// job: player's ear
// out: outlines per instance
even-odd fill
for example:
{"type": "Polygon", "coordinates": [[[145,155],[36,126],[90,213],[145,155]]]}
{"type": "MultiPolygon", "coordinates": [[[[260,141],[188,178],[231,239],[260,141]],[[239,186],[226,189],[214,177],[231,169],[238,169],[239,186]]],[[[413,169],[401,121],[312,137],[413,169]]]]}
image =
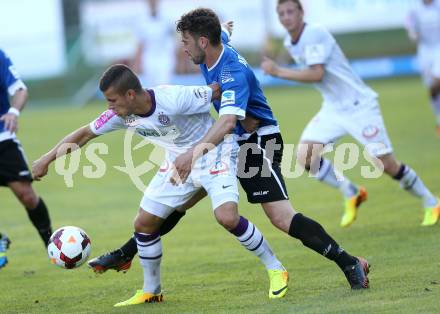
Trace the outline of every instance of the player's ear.
{"type": "Polygon", "coordinates": [[[126,93],[126,98],[127,96],[130,100],[134,100],[136,95],[136,94],[135,90],[131,89],[128,89],[126,93]]]}
{"type": "Polygon", "coordinates": [[[198,40],[198,43],[199,45],[202,49],[206,49],[208,45],[209,41],[207,40],[209,39],[203,36],[200,36],[198,40]]]}

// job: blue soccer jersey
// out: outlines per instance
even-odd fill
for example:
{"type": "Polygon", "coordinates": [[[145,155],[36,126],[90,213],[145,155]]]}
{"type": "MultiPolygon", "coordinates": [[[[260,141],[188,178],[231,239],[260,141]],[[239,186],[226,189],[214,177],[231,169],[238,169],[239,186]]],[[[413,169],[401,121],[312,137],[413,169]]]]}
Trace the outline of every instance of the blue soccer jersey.
{"type": "MultiPolygon", "coordinates": [[[[13,95],[18,89],[22,88],[26,88],[24,84],[21,80],[11,61],[7,55],[0,49],[0,116],[1,116],[8,112],[9,108],[10,108],[9,97],[13,95]]],[[[0,121],[0,135],[4,130],[4,125],[3,121],[0,121]]]]}
{"type": "MultiPolygon", "coordinates": [[[[208,85],[216,81],[220,85],[222,92],[222,96],[220,101],[214,101],[214,106],[219,115],[230,114],[235,114],[241,120],[248,116],[255,118],[261,121],[259,127],[272,126],[277,126],[278,124],[269,106],[261,88],[260,84],[251,68],[243,57],[239,55],[237,51],[228,44],[229,37],[224,30],[222,33],[222,41],[224,45],[224,49],[216,64],[209,68],[204,64],[200,65],[202,73],[208,85]]],[[[239,123],[233,132],[239,135],[246,133],[239,123]]]]}

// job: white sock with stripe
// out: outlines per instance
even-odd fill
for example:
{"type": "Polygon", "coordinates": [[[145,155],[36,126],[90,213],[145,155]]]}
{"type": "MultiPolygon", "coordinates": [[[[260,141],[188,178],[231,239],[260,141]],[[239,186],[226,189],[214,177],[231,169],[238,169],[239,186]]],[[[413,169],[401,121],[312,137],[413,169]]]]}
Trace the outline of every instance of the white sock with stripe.
{"type": "Polygon", "coordinates": [[[242,245],[260,259],[261,262],[265,265],[266,269],[277,270],[284,270],[284,268],[273,252],[261,233],[258,228],[244,217],[240,217],[240,221],[235,229],[231,230],[231,233],[235,235],[242,245]]]}
{"type": "Polygon", "coordinates": [[[358,193],[358,188],[347,178],[341,174],[336,171],[331,162],[327,159],[321,158],[319,170],[316,175],[316,179],[332,187],[338,188],[345,198],[350,198],[354,196],[358,193]],[[343,179],[338,181],[338,177],[343,179]]]}
{"type": "Polygon", "coordinates": [[[159,233],[147,234],[134,232],[134,233],[138,249],[138,254],[140,259],[140,263],[143,269],[144,279],[143,291],[154,294],[159,294],[161,291],[160,268],[161,259],[162,255],[162,247],[160,235],[159,233]]]}
{"type": "Polygon", "coordinates": [[[400,186],[405,190],[418,197],[423,199],[423,204],[425,208],[430,207],[434,207],[438,202],[437,198],[436,198],[424,184],[422,180],[421,180],[413,169],[406,165],[402,164],[398,174],[393,178],[400,182],[400,186]]]}

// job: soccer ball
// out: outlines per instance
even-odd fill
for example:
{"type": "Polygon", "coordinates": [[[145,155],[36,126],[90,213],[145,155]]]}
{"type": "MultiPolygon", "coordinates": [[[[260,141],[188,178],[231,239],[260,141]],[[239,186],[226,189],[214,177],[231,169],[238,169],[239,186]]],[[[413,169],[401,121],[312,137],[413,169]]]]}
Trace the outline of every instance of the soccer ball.
{"type": "Polygon", "coordinates": [[[86,233],[80,228],[72,226],[66,226],[60,228],[54,232],[50,238],[49,243],[47,248],[49,257],[52,263],[63,268],[72,269],[81,266],[88,258],[90,254],[91,244],[90,240],[86,233]]]}

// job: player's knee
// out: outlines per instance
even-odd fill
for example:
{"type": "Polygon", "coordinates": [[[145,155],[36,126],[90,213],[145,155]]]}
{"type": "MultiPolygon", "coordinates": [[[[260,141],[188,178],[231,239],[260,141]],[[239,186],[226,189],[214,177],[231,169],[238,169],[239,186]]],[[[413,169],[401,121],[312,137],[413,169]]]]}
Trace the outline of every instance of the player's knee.
{"type": "Polygon", "coordinates": [[[139,218],[139,216],[138,216],[134,219],[133,224],[135,232],[145,233],[145,227],[143,223],[139,218]]]}
{"type": "Polygon", "coordinates": [[[294,209],[289,206],[289,208],[283,204],[279,204],[279,206],[274,210],[266,211],[267,214],[272,224],[279,229],[287,233],[288,233],[291,223],[292,219],[295,214],[296,213],[294,209]]]}
{"type": "Polygon", "coordinates": [[[385,158],[380,158],[381,161],[383,165],[385,173],[391,176],[395,176],[399,171],[401,163],[400,163],[393,157],[387,157],[385,158]]]}
{"type": "Polygon", "coordinates": [[[32,189],[21,189],[16,195],[19,200],[26,209],[35,209],[38,205],[39,199],[32,189]]]}
{"type": "Polygon", "coordinates": [[[163,222],[163,219],[159,217],[141,209],[140,210],[133,223],[135,232],[142,233],[151,234],[156,232],[159,231],[160,227],[163,222]]]}
{"type": "Polygon", "coordinates": [[[240,218],[236,209],[235,209],[228,206],[223,207],[223,206],[215,210],[215,216],[219,224],[223,226],[225,229],[230,230],[234,229],[238,224],[240,218]]]}

